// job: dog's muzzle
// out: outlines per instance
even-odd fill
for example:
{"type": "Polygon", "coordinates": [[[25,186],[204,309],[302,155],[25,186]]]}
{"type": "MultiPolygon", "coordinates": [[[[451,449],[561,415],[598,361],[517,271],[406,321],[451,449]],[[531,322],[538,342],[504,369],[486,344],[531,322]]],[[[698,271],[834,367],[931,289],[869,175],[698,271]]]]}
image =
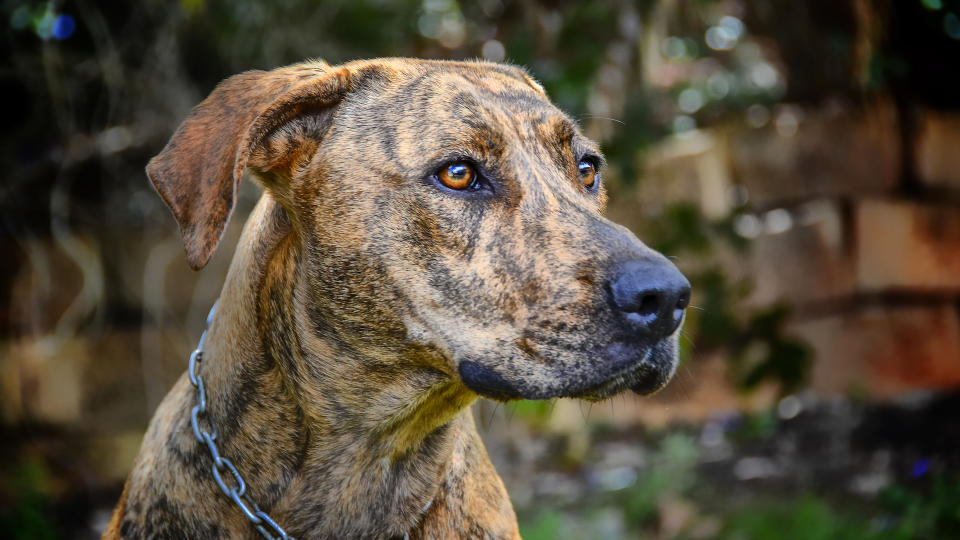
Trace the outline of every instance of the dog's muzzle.
{"type": "Polygon", "coordinates": [[[608,315],[604,324],[596,328],[598,340],[591,347],[581,350],[582,362],[555,367],[553,376],[534,381],[504,373],[490,359],[464,360],[458,366],[460,377],[467,386],[479,394],[498,400],[517,399],[541,399],[557,397],[576,397],[591,400],[601,400],[628,389],[640,394],[650,394],[662,388],[675,373],[677,359],[676,334],[683,320],[685,309],[690,304],[690,283],[668,259],[658,256],[626,260],[610,266],[598,300],[605,303],[608,315]]]}

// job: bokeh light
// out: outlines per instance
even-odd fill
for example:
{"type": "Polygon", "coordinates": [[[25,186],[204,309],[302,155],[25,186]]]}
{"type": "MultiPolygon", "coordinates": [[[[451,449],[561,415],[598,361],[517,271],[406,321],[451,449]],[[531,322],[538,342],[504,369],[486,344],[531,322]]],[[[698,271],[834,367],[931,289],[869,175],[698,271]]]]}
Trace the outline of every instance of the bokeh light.
{"type": "Polygon", "coordinates": [[[64,40],[72,36],[75,30],[75,22],[72,16],[66,15],[60,15],[55,18],[51,33],[53,37],[59,40],[64,40]]]}

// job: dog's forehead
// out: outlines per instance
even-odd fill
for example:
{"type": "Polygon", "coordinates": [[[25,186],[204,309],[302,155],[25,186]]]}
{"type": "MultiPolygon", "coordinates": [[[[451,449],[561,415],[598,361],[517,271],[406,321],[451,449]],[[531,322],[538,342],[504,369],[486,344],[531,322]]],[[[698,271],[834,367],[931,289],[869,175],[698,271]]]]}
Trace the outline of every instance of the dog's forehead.
{"type": "Polygon", "coordinates": [[[580,134],[576,123],[550,102],[543,90],[524,70],[513,66],[480,62],[390,60],[353,66],[354,90],[342,106],[338,119],[345,132],[374,144],[382,143],[388,155],[394,156],[398,163],[409,165],[459,152],[465,157],[501,157],[507,148],[531,150],[539,158],[559,162],[564,160],[558,154],[579,153],[598,153],[596,146],[580,134]]]}
{"type": "Polygon", "coordinates": [[[524,69],[517,66],[479,61],[456,61],[405,59],[379,59],[352,63],[344,66],[357,74],[374,75],[381,79],[401,85],[421,86],[428,89],[444,82],[462,82],[464,79],[480,87],[491,89],[509,89],[529,91],[537,94],[546,102],[546,92],[524,69]]]}
{"type": "Polygon", "coordinates": [[[358,72],[361,87],[360,98],[365,104],[391,116],[394,121],[411,124],[423,124],[423,119],[449,122],[462,120],[473,125],[483,122],[504,127],[503,117],[532,122],[549,122],[568,125],[571,130],[576,130],[575,124],[561,111],[552,104],[541,86],[520,68],[507,65],[477,62],[409,61],[389,62],[382,65],[366,66],[358,72]]]}

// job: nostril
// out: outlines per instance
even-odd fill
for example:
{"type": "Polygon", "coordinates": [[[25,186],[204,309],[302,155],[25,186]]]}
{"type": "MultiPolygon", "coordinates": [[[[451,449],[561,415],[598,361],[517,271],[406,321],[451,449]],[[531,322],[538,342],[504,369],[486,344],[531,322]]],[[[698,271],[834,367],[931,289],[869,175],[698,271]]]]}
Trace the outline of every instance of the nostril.
{"type": "Polygon", "coordinates": [[[680,295],[676,304],[676,308],[682,311],[688,307],[690,300],[690,294],[689,289],[680,295]]]}
{"type": "Polygon", "coordinates": [[[640,301],[635,312],[643,316],[656,315],[660,312],[660,301],[658,296],[654,294],[644,294],[640,300],[640,301]]]}
{"type": "Polygon", "coordinates": [[[667,336],[676,331],[683,319],[684,311],[690,303],[690,284],[668,260],[636,260],[619,263],[612,270],[612,278],[604,284],[614,307],[621,312],[633,329],[649,332],[651,336],[659,339],[667,336]]]}
{"type": "Polygon", "coordinates": [[[672,317],[670,333],[673,333],[679,326],[683,320],[684,312],[690,301],[690,292],[688,287],[686,290],[681,292],[677,299],[674,310],[671,315],[672,317]]]}

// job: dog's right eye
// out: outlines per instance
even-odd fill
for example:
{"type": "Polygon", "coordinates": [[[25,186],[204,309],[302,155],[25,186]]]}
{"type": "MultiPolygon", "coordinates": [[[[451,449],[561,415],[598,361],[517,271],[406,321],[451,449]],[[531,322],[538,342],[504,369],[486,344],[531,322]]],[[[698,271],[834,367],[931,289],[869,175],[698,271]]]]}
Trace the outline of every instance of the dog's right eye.
{"type": "Polygon", "coordinates": [[[456,162],[442,167],[437,175],[438,179],[447,187],[454,190],[479,189],[480,185],[477,174],[473,166],[465,162],[456,162]]]}

